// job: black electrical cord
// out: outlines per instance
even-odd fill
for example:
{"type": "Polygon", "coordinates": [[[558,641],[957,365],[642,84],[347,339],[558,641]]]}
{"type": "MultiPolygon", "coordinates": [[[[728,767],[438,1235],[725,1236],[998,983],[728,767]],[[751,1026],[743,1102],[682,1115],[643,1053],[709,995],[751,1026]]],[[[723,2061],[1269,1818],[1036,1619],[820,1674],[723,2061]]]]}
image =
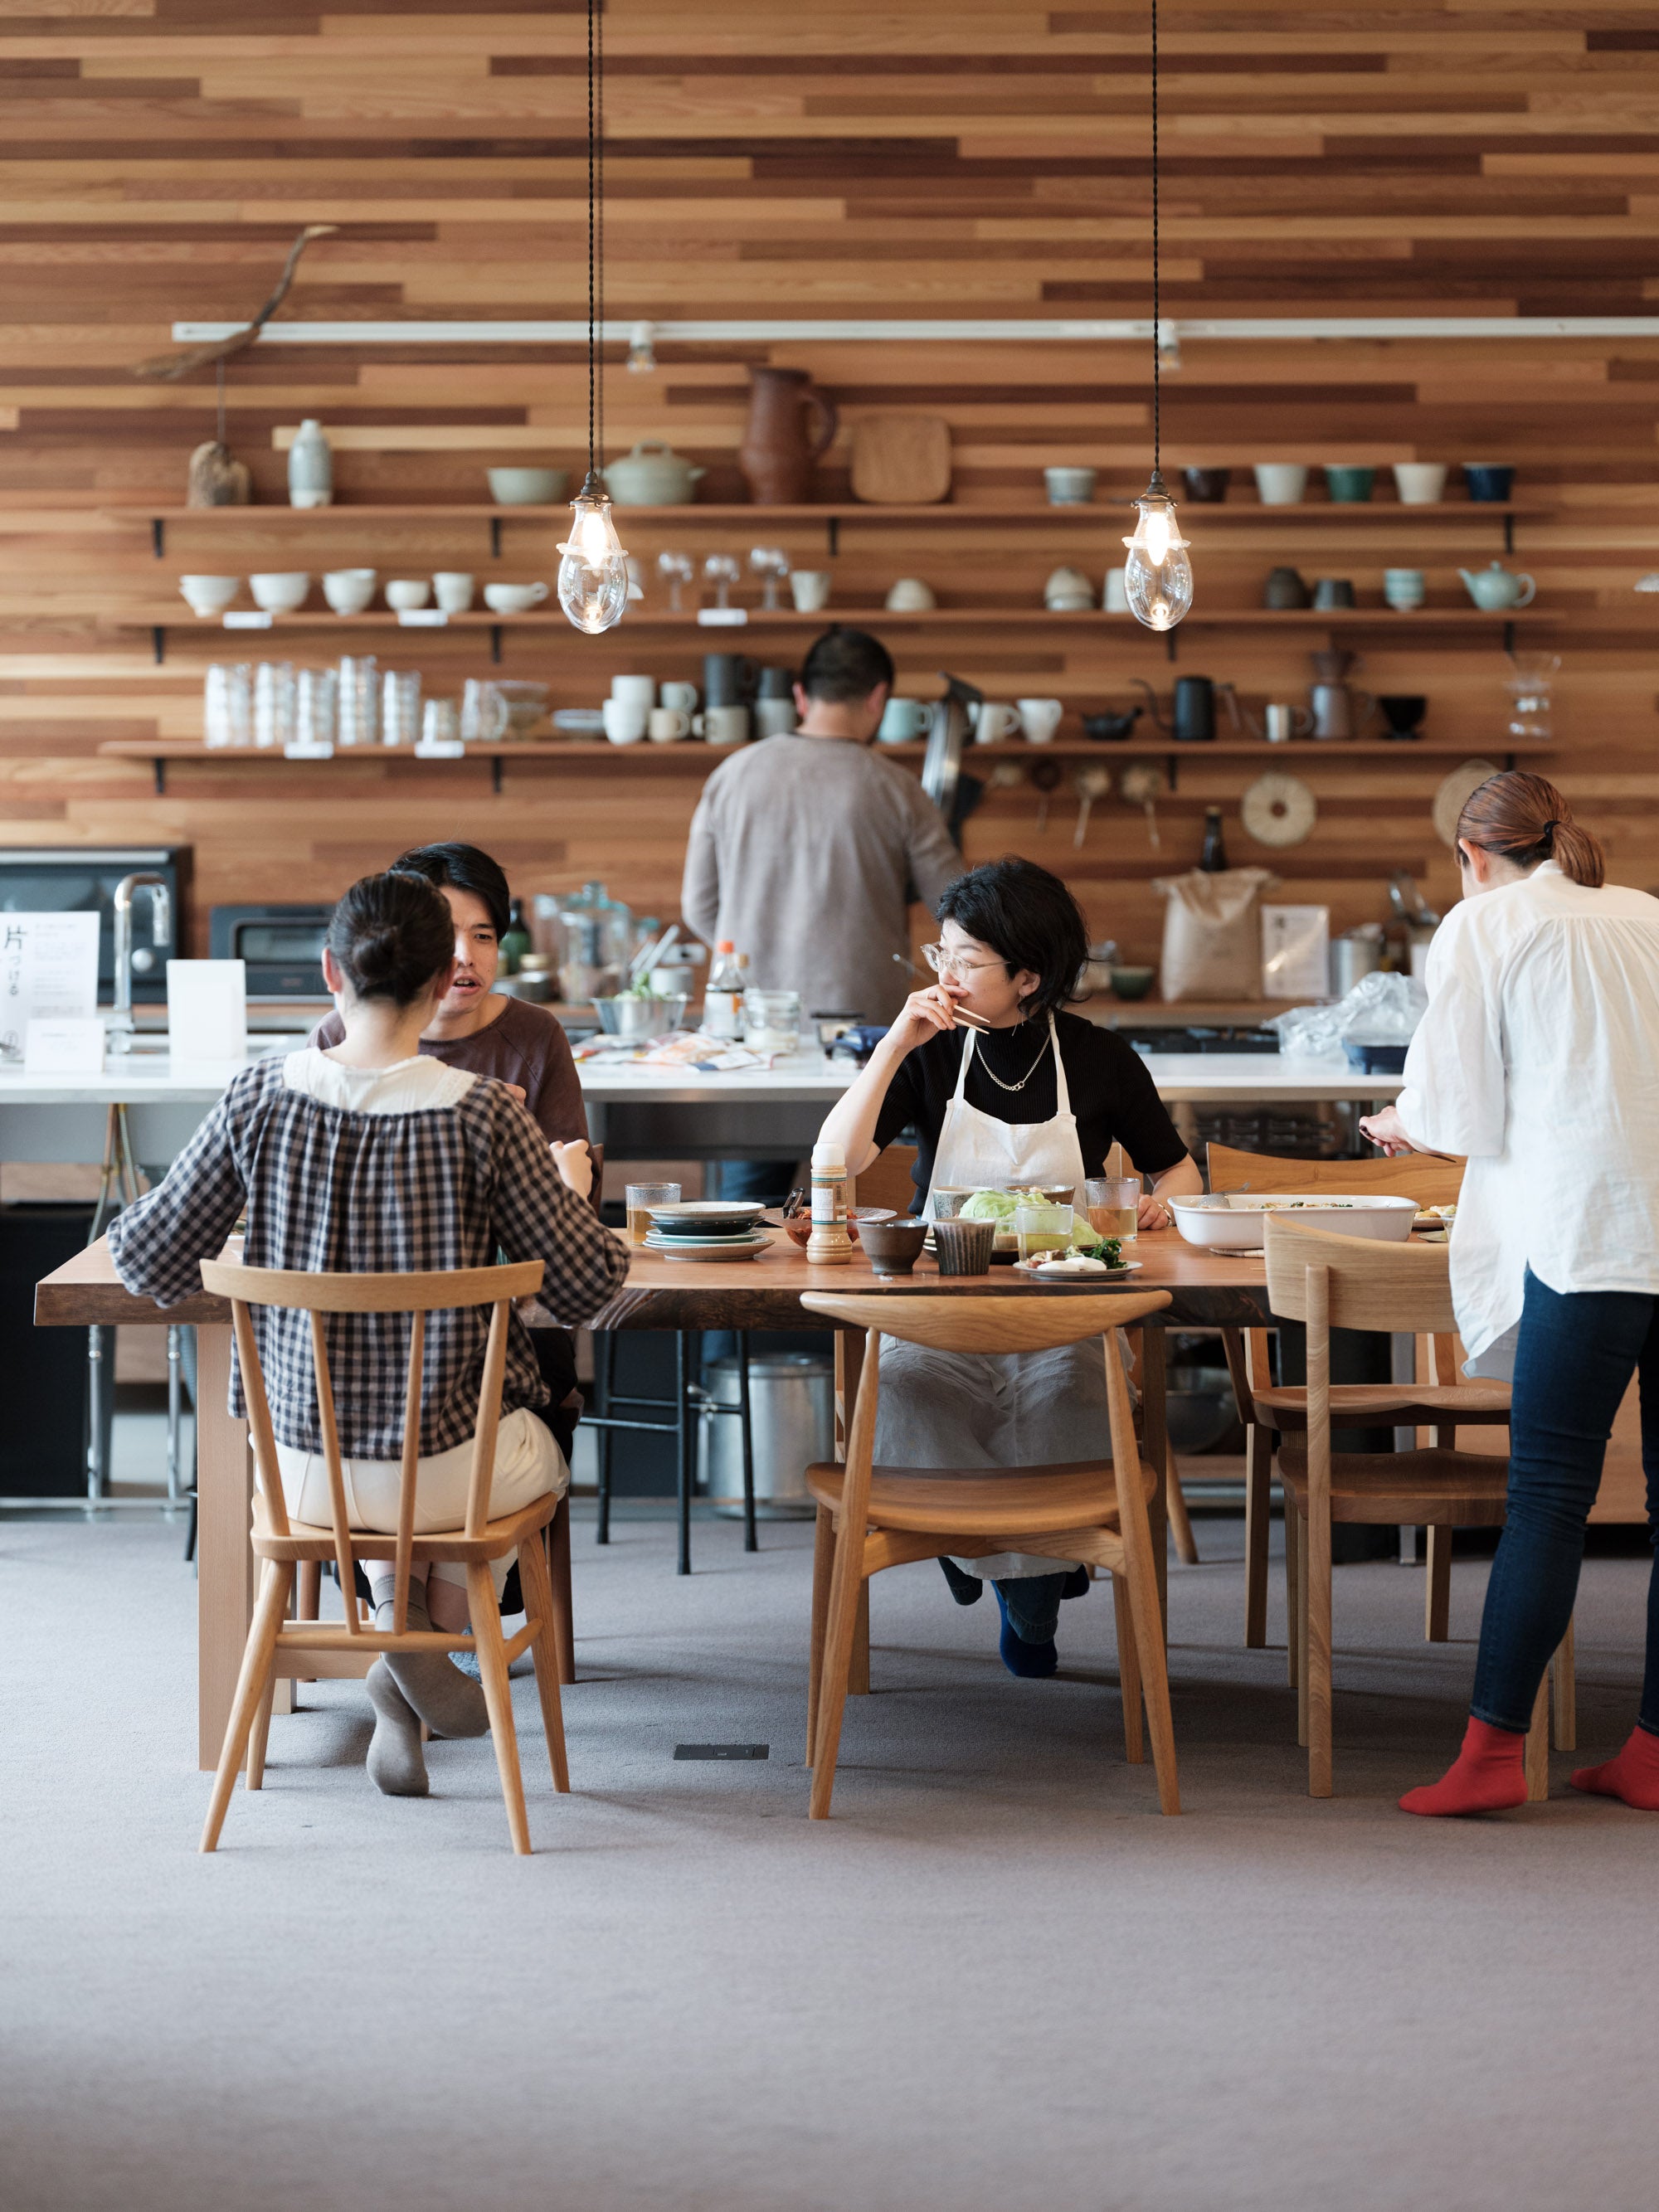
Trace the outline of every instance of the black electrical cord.
{"type": "Polygon", "coordinates": [[[1154,422],[1154,477],[1161,476],[1160,354],[1161,311],[1159,228],[1158,88],[1158,0],[1151,0],[1152,170],[1152,258],[1154,422]]]}
{"type": "Polygon", "coordinates": [[[603,471],[605,454],[604,351],[605,313],[605,158],[604,29],[606,0],[592,0],[596,22],[595,46],[596,55],[594,101],[595,117],[595,170],[597,184],[597,307],[598,333],[595,382],[597,389],[598,456],[599,468],[603,471]]]}
{"type": "Polygon", "coordinates": [[[588,452],[587,475],[590,482],[594,472],[596,389],[595,352],[596,256],[596,224],[597,221],[595,97],[596,92],[595,46],[597,0],[587,0],[586,16],[587,46],[587,216],[588,219],[587,295],[588,452]]]}

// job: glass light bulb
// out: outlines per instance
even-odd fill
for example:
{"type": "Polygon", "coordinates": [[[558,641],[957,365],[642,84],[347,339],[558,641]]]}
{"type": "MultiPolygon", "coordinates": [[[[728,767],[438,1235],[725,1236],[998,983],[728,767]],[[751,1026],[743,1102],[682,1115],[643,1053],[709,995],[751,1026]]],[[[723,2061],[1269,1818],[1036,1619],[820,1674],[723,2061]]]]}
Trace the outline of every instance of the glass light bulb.
{"type": "Polygon", "coordinates": [[[1139,519],[1133,536],[1123,539],[1128,556],[1125,568],[1126,594],[1131,612],[1147,627],[1165,632],[1177,624],[1190,607],[1193,595],[1193,574],[1185,542],[1179,534],[1173,503],[1157,479],[1138,502],[1139,519]]]}
{"type": "Polygon", "coordinates": [[[620,552],[591,562],[574,543],[564,549],[558,574],[558,595],[561,606],[573,624],[586,634],[597,635],[611,629],[621,619],[628,602],[629,580],[626,556],[620,552]]]}

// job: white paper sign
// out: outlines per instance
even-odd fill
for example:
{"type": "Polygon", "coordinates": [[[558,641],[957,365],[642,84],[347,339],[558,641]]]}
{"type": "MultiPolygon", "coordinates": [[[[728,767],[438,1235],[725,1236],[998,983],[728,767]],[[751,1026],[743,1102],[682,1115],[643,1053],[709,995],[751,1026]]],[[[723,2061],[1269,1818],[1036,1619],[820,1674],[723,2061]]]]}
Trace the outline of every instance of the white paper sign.
{"type": "Polygon", "coordinates": [[[31,1021],[45,1018],[86,1019],[96,1014],[100,919],[96,911],[0,914],[0,1056],[15,1058],[23,1051],[25,1034],[31,1021]]]}
{"type": "Polygon", "coordinates": [[[437,609],[405,609],[396,611],[398,627],[415,628],[436,628],[447,626],[448,617],[447,611],[437,609]]]}
{"type": "Polygon", "coordinates": [[[31,1018],[26,1030],[25,1070],[30,1075],[54,1073],[98,1076],[103,1070],[106,1041],[105,1024],[100,1017],[73,1018],[31,1018]]]}
{"type": "Polygon", "coordinates": [[[1329,908],[1323,906],[1265,905],[1261,908],[1262,937],[1262,988],[1269,1000],[1322,1000],[1329,995],[1329,908]]]}
{"type": "Polygon", "coordinates": [[[222,626],[228,630],[240,629],[243,630],[268,629],[273,626],[273,614],[268,611],[237,611],[225,613],[222,617],[222,626]]]}
{"type": "Polygon", "coordinates": [[[697,624],[705,627],[741,627],[748,625],[748,611],[743,608],[716,608],[699,609],[697,615],[697,624]]]}
{"type": "Polygon", "coordinates": [[[242,960],[170,960],[167,963],[169,1052],[172,1063],[243,1060],[246,1056],[246,964],[242,960]]]}

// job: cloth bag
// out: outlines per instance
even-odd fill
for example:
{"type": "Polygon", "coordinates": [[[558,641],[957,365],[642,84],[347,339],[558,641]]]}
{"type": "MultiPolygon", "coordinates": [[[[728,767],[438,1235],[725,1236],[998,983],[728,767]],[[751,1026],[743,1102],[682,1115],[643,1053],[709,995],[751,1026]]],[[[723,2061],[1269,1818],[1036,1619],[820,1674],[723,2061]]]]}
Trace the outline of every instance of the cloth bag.
{"type": "Polygon", "coordinates": [[[1245,868],[1212,872],[1194,869],[1177,877],[1154,879],[1152,889],[1166,901],[1160,973],[1161,996],[1166,1004],[1188,1000],[1259,1000],[1262,998],[1261,903],[1264,894],[1280,880],[1266,869],[1245,868]]]}

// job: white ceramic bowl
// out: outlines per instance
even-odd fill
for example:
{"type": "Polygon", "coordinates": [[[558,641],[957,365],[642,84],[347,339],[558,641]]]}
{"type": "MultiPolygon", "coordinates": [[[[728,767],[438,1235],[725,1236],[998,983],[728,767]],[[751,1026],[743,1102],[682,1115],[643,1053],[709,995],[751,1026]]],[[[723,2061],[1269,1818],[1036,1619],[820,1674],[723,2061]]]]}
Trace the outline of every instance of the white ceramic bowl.
{"type": "Polygon", "coordinates": [[[310,579],[307,572],[266,572],[252,575],[249,579],[250,588],[258,607],[276,615],[295,611],[303,605],[309,591],[310,579]]]}
{"type": "Polygon", "coordinates": [[[1048,503],[1055,506],[1090,503],[1093,499],[1097,473],[1095,469],[1085,466],[1054,466],[1043,469],[1048,503]]]}
{"type": "Polygon", "coordinates": [[[485,586],[483,594],[487,606],[493,611],[506,615],[527,613],[548,597],[548,587],[544,581],[527,584],[492,583],[485,586]]]}
{"type": "Polygon", "coordinates": [[[564,470],[518,466],[492,467],[487,472],[492,499],[500,505],[550,504],[564,499],[570,473],[564,470]]]}
{"type": "Polygon", "coordinates": [[[413,611],[426,608],[431,594],[431,585],[428,578],[394,580],[388,582],[384,589],[387,605],[396,611],[413,611]]]}
{"type": "Polygon", "coordinates": [[[235,598],[240,588],[240,577],[187,574],[179,578],[179,588],[194,614],[202,617],[216,617],[223,612],[235,598]]]}
{"type": "Polygon", "coordinates": [[[1290,505],[1304,501],[1309,471],[1305,465],[1291,464],[1261,464],[1255,466],[1254,471],[1261,502],[1264,505],[1290,505]]]}
{"type": "Polygon", "coordinates": [[[322,589],[325,600],[332,611],[342,617],[365,612],[373,599],[378,574],[372,568],[328,572],[322,577],[322,589]]]}
{"type": "Polygon", "coordinates": [[[1260,1248],[1265,1240],[1265,1212],[1283,1210],[1301,1224],[1334,1234],[1384,1241],[1404,1241],[1409,1237],[1418,1210],[1413,1199],[1386,1195],[1346,1197],[1289,1193],[1235,1192],[1170,1201],[1176,1227],[1186,1242],[1210,1249],[1237,1251],[1260,1248]]]}

